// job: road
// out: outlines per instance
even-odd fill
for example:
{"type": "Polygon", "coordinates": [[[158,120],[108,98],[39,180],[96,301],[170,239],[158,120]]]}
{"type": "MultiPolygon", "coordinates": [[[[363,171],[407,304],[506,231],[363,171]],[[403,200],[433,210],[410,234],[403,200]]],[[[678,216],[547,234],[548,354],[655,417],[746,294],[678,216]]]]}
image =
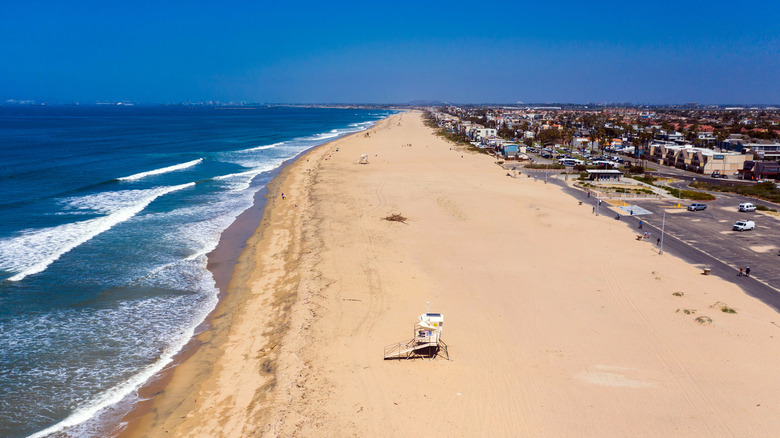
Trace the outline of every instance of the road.
{"type": "MultiPolygon", "coordinates": [[[[638,201],[634,204],[653,213],[639,216],[621,215],[621,221],[639,233],[638,220],[644,221],[642,231],[652,232],[652,243],[656,245],[656,239],[661,236],[662,225],[664,230],[663,251],[681,258],[690,263],[711,269],[712,274],[739,285],[744,291],[780,312],[780,219],[759,213],[738,213],[737,206],[743,202],[757,202],[767,205],[772,204],[736,195],[717,193],[717,200],[707,202],[707,210],[691,212],[672,208],[677,200],[638,201]],[[756,222],[756,230],[744,232],[730,231],[734,221],[748,218],[756,222]],[[739,266],[751,268],[751,277],[737,277],[739,266]]],[[[576,199],[595,206],[596,199],[587,197],[586,193],[570,186],[557,178],[551,178],[550,182],[562,186],[566,192],[576,199]]],[[[602,214],[608,217],[616,216],[614,212],[607,210],[608,204],[602,203],[602,214]]],[[[780,210],[780,205],[771,207],[780,210]]]]}

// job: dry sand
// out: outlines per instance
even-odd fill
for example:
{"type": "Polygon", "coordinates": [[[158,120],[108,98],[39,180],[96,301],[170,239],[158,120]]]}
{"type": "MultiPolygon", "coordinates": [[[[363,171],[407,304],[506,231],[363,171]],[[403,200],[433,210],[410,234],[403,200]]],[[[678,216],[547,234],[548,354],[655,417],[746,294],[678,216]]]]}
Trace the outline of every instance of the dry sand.
{"type": "Polygon", "coordinates": [[[553,185],[527,178],[511,178],[488,156],[466,152],[433,135],[415,111],[391,117],[370,130],[317,148],[286,169],[274,182],[261,226],[238,263],[228,295],[214,315],[212,328],[200,336],[203,346],[178,368],[147,414],[132,423],[128,436],[364,436],[662,436],[774,436],[780,428],[780,375],[774,368],[780,355],[778,314],[731,284],[667,254],[660,256],[651,243],[636,240],[634,231],[607,215],[597,216],[553,185]],[[443,339],[448,343],[451,360],[383,361],[383,346],[412,338],[413,322],[427,308],[445,315],[443,339]],[[405,224],[381,219],[396,212],[408,218],[405,224]],[[356,164],[363,153],[369,154],[369,164],[356,164]],[[710,317],[711,324],[696,323],[699,316],[710,317]],[[735,314],[721,312],[723,305],[736,309],[735,314]]]}

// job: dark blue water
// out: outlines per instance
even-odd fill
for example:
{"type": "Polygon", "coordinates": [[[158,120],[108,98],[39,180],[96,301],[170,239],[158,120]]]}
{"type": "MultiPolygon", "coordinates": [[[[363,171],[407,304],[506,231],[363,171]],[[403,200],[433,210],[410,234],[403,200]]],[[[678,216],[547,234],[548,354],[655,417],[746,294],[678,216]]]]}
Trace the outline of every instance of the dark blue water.
{"type": "Polygon", "coordinates": [[[252,203],[254,193],[267,183],[273,170],[302,151],[345,134],[365,129],[390,112],[372,110],[284,108],[228,109],[204,107],[24,107],[0,107],[0,437],[51,434],[86,435],[99,434],[101,422],[124,412],[132,402],[134,390],[171,360],[217,303],[217,290],[206,266],[206,254],[216,247],[221,232],[252,203]]]}

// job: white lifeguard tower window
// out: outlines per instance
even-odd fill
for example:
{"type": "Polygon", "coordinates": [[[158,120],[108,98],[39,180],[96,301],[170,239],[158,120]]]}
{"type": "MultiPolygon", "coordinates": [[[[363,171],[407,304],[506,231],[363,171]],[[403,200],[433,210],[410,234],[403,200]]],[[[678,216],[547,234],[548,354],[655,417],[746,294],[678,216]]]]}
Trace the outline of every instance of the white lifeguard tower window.
{"type": "Polygon", "coordinates": [[[432,327],[441,329],[441,326],[443,326],[444,318],[442,314],[438,313],[425,313],[419,316],[420,322],[432,327]]]}
{"type": "Polygon", "coordinates": [[[412,340],[386,346],[384,359],[403,358],[407,359],[427,355],[430,357],[436,357],[441,352],[446,359],[449,360],[448,350],[446,344],[441,340],[444,317],[442,313],[432,313],[427,311],[419,316],[418,321],[414,326],[414,336],[412,340]]]}

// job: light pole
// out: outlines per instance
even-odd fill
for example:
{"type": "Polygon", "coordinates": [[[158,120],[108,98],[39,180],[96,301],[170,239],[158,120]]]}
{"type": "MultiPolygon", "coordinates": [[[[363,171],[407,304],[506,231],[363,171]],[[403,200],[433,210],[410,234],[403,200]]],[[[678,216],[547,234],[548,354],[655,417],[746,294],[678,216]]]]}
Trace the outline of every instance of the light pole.
{"type": "Polygon", "coordinates": [[[545,184],[547,184],[548,180],[548,171],[549,163],[547,162],[545,162],[545,184]]]}
{"type": "Polygon", "coordinates": [[[660,245],[659,255],[663,255],[663,245],[664,241],[665,225],[665,218],[666,210],[664,210],[662,221],[662,232],[661,236],[660,245]]]}

